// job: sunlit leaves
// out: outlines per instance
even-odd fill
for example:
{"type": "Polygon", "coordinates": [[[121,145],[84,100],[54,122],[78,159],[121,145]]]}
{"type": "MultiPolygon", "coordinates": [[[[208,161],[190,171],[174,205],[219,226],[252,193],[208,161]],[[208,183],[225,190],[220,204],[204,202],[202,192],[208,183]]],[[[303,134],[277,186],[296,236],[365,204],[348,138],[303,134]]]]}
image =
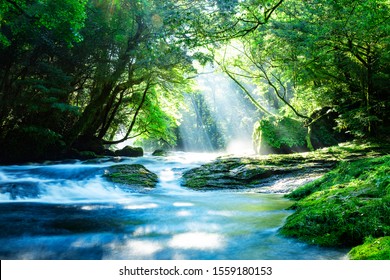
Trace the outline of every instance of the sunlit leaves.
{"type": "MultiPolygon", "coordinates": [[[[344,128],[348,127],[357,135],[364,135],[370,133],[372,125],[382,123],[386,117],[382,109],[390,104],[383,93],[386,87],[383,82],[389,77],[388,68],[383,66],[389,62],[388,49],[390,35],[388,21],[390,17],[389,8],[385,1],[318,1],[285,1],[275,12],[266,25],[260,25],[250,31],[243,41],[242,55],[225,63],[240,69],[239,74],[249,76],[270,99],[266,88],[272,88],[272,84],[281,86],[279,92],[293,94],[293,99],[289,99],[294,107],[308,114],[318,107],[331,106],[336,108],[346,119],[340,121],[344,128]],[[264,76],[272,77],[271,83],[264,83],[264,76]],[[353,116],[347,113],[355,111],[353,116]]],[[[242,7],[245,11],[242,15],[250,26],[264,7],[259,5],[259,1],[244,1],[242,7]]]]}

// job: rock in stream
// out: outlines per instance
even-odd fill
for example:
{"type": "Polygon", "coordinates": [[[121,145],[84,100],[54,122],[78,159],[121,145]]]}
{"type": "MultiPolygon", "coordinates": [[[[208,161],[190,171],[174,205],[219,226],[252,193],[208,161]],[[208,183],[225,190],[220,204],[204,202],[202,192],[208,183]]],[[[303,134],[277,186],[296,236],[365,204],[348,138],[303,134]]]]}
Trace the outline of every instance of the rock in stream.
{"type": "Polygon", "coordinates": [[[138,164],[121,164],[119,165],[115,165],[111,166],[105,170],[104,176],[114,183],[118,183],[124,185],[136,188],[154,188],[158,181],[158,176],[146,168],[142,165],[138,164]]]}
{"type": "Polygon", "coordinates": [[[259,192],[267,192],[282,193],[289,192],[300,185],[294,181],[307,183],[317,178],[334,166],[335,161],[320,161],[313,159],[307,159],[301,156],[292,157],[291,155],[286,157],[230,157],[220,158],[210,163],[205,164],[197,168],[184,172],[182,182],[183,186],[197,190],[203,190],[248,189],[259,188],[259,192]]]}

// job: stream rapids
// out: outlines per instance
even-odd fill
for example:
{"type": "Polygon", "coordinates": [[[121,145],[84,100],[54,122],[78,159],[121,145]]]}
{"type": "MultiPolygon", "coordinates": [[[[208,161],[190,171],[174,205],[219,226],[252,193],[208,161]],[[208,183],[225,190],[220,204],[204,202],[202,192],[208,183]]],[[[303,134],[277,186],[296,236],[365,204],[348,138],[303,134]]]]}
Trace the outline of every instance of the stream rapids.
{"type": "Polygon", "coordinates": [[[119,260],[123,259],[158,260],[230,260],[257,259],[288,260],[345,259],[347,251],[343,250],[313,246],[279,235],[278,230],[292,211],[286,209],[292,204],[280,194],[261,193],[256,191],[195,191],[181,186],[181,177],[183,172],[215,159],[215,154],[177,153],[164,157],[155,157],[150,155],[140,158],[124,158],[120,161],[109,159],[82,162],[78,161],[23,165],[0,166],[0,259],[51,259],[98,260],[102,259],[119,260]],[[159,181],[156,188],[142,191],[132,190],[108,181],[103,176],[105,168],[118,163],[123,164],[141,164],[158,175],[159,181]],[[10,188],[19,191],[13,193],[10,188]]]}

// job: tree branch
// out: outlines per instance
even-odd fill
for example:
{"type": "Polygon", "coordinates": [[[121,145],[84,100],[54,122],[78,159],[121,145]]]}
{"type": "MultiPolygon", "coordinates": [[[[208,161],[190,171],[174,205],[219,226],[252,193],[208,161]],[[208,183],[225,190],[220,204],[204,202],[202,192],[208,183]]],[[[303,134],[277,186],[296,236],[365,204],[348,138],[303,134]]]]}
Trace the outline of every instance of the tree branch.
{"type": "Polygon", "coordinates": [[[228,69],[220,63],[216,62],[227,75],[241,88],[253,104],[259,109],[265,113],[269,115],[274,115],[274,114],[270,112],[257,102],[256,100],[246,88],[242,83],[240,83],[228,69]]]}
{"type": "MultiPolygon", "coordinates": [[[[126,134],[122,139],[114,141],[107,141],[103,140],[103,144],[109,144],[107,145],[117,144],[125,141],[129,139],[129,136],[134,127],[135,123],[139,113],[141,110],[146,99],[146,96],[151,86],[151,78],[149,78],[147,82],[147,84],[143,92],[142,98],[135,112],[132,120],[126,134]]],[[[131,137],[134,138],[134,137],[135,136],[131,137]]]]}

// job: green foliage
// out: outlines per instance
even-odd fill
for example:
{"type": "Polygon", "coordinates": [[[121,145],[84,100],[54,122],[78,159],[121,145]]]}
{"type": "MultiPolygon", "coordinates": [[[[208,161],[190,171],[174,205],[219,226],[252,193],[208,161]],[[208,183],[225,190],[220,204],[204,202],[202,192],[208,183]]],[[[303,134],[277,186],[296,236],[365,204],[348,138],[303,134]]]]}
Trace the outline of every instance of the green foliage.
{"type": "MultiPolygon", "coordinates": [[[[172,18],[172,10],[163,8],[172,2],[148,1],[76,1],[72,0],[58,1],[19,1],[1,2],[1,41],[5,43],[0,48],[1,67],[0,92],[0,143],[10,145],[10,132],[23,126],[33,126],[46,127],[56,133],[67,142],[68,148],[81,136],[111,140],[121,131],[129,132],[129,138],[139,135],[157,139],[161,138],[172,145],[175,140],[174,130],[178,117],[175,109],[180,102],[180,96],[188,82],[184,75],[193,71],[191,58],[185,44],[166,38],[173,38],[177,28],[169,23],[172,18]],[[145,89],[146,93],[145,102],[138,98],[145,89]]],[[[203,57],[199,53],[193,57],[203,57]]],[[[178,6],[177,11],[183,8],[178,6]]],[[[175,16],[181,17],[180,13],[175,16]]]]}
{"type": "MultiPolygon", "coordinates": [[[[237,54],[234,60],[223,58],[227,68],[237,79],[246,80],[257,85],[261,95],[256,97],[258,101],[266,103],[284,115],[291,115],[292,110],[296,116],[304,118],[317,108],[329,106],[336,109],[339,114],[337,118],[339,129],[347,131],[355,137],[384,136],[388,129],[389,115],[385,112],[389,110],[388,81],[390,75],[388,50],[390,26],[385,23],[389,17],[390,11],[387,1],[355,0],[351,1],[284,1],[270,19],[267,25],[260,25],[249,33],[236,50],[237,54]]],[[[252,7],[254,11],[250,18],[256,14],[257,4],[249,2],[247,7],[252,7]]]]}
{"type": "MultiPolygon", "coordinates": [[[[152,145],[149,140],[149,146],[153,146],[153,148],[161,147],[160,144],[165,144],[165,145],[173,146],[176,141],[175,129],[177,126],[177,120],[175,117],[174,107],[171,112],[166,112],[161,104],[168,101],[162,96],[159,96],[155,90],[147,99],[146,103],[143,108],[137,123],[136,131],[146,131],[141,136],[139,141],[142,143],[142,139],[146,139],[155,140],[156,144],[152,145]]],[[[166,106],[168,107],[168,103],[166,106]]]]}
{"type": "Polygon", "coordinates": [[[364,244],[354,247],[348,254],[350,259],[355,260],[390,260],[390,236],[385,236],[387,237],[375,238],[370,237],[365,240],[364,244]]]}
{"type": "Polygon", "coordinates": [[[382,237],[390,235],[390,224],[387,218],[390,214],[390,155],[381,157],[365,159],[354,162],[343,162],[335,169],[322,178],[291,193],[288,197],[300,200],[292,207],[297,211],[288,218],[286,223],[281,230],[282,234],[299,238],[310,243],[326,246],[355,246],[362,243],[366,237],[382,237]]]}
{"type": "Polygon", "coordinates": [[[0,158],[6,162],[35,161],[45,159],[56,159],[64,145],[64,143],[61,139],[60,135],[45,127],[29,126],[22,127],[11,132],[7,140],[11,142],[9,143],[5,142],[4,144],[7,148],[7,150],[0,150],[0,158]]]}
{"type": "Polygon", "coordinates": [[[287,151],[297,149],[305,149],[306,142],[307,128],[305,128],[303,123],[288,117],[278,118],[269,117],[271,118],[263,118],[256,124],[254,132],[254,140],[260,148],[260,153],[263,146],[264,147],[268,147],[275,150],[280,149],[283,153],[283,150],[287,151]]]}
{"type": "MultiPolygon", "coordinates": [[[[32,1],[21,0],[5,1],[0,4],[1,12],[0,19],[3,26],[10,28],[11,34],[7,32],[1,32],[1,37],[6,46],[10,46],[14,36],[23,36],[32,31],[35,34],[42,31],[53,32],[54,37],[44,39],[54,39],[60,41],[66,41],[70,46],[75,41],[80,41],[81,39],[79,32],[83,26],[86,15],[85,8],[87,0],[71,0],[57,1],[53,0],[43,1],[36,0],[32,1]]],[[[5,28],[2,30],[8,30],[5,28]]]]}
{"type": "MultiPolygon", "coordinates": [[[[37,127],[51,131],[66,143],[68,150],[81,137],[113,140],[121,131],[130,138],[140,135],[157,142],[173,145],[176,140],[176,129],[180,116],[177,109],[182,107],[183,93],[194,92],[189,77],[195,76],[194,59],[203,65],[214,59],[214,49],[222,46],[232,39],[237,56],[230,60],[223,54],[223,63],[231,63],[229,70],[241,85],[256,84],[256,90],[247,90],[247,95],[260,108],[275,107],[269,112],[306,119],[315,108],[329,106],[340,112],[336,125],[355,136],[382,135],[385,139],[390,121],[387,113],[390,102],[388,93],[389,67],[389,27],[385,22],[389,15],[389,8],[385,1],[317,1],[311,2],[274,0],[254,1],[221,0],[189,1],[156,1],[46,0],[3,0],[0,4],[0,146],[13,145],[10,137],[19,130],[29,127],[37,127]],[[139,97],[145,92],[145,100],[139,97]]],[[[299,147],[303,142],[298,124],[285,118],[263,125],[271,147],[299,147]]],[[[205,111],[203,123],[208,129],[216,147],[224,147],[226,127],[218,130],[205,111]]],[[[329,142],[324,131],[321,138],[329,142]]]]}

